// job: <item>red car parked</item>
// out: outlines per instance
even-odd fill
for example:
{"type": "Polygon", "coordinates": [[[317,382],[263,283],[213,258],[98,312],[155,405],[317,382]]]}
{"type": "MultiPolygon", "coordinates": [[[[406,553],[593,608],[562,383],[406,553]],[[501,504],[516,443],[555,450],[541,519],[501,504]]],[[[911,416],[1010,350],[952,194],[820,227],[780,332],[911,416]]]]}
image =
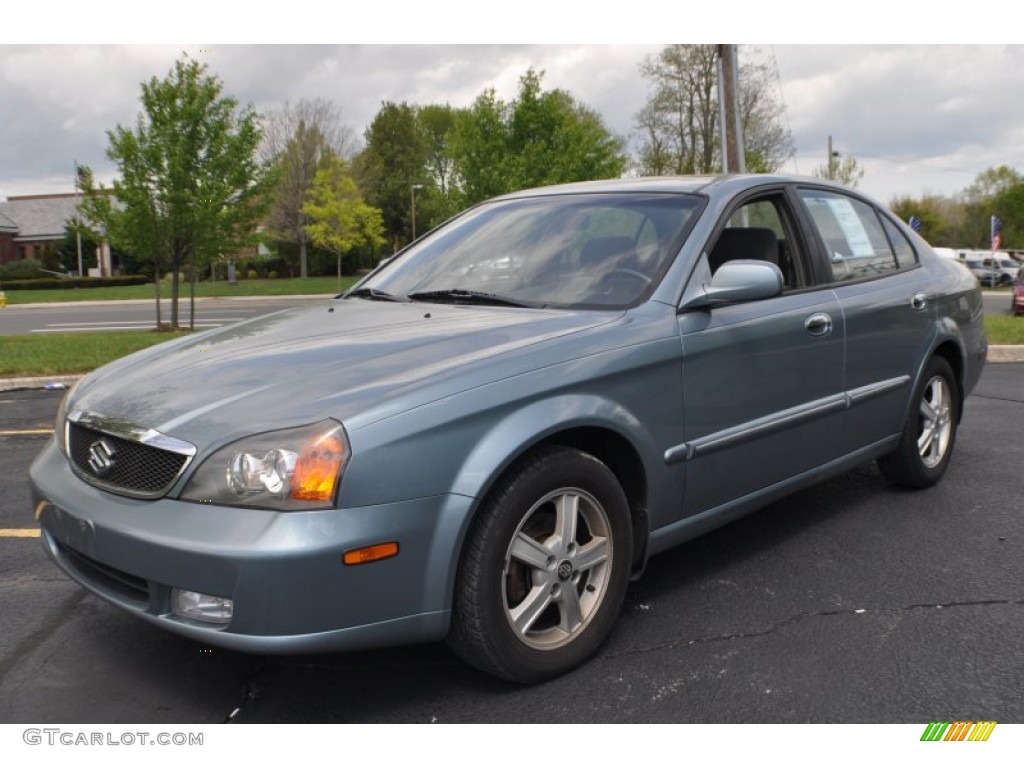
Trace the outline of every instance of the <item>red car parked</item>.
{"type": "Polygon", "coordinates": [[[1021,269],[1018,275],[1018,278],[1014,286],[1010,311],[1013,316],[1024,315],[1024,269],[1021,269]]]}

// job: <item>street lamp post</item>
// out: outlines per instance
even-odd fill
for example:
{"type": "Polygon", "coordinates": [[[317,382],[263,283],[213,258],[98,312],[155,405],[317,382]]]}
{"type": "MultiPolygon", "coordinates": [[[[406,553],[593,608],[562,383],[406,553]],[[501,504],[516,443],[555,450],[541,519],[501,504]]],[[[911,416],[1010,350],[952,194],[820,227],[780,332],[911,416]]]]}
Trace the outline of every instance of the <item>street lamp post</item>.
{"type": "Polygon", "coordinates": [[[411,214],[412,236],[412,241],[415,241],[416,237],[416,190],[422,190],[425,185],[417,183],[411,185],[411,214]]]}
{"type": "MultiPolygon", "coordinates": [[[[76,205],[76,218],[75,222],[76,234],[76,244],[78,267],[78,277],[83,277],[83,265],[81,235],[81,228],[80,215],[77,210],[76,205]]],[[[74,180],[77,203],[79,207],[81,204],[81,195],[80,191],[81,185],[80,169],[75,159],[74,166],[74,180]]]]}

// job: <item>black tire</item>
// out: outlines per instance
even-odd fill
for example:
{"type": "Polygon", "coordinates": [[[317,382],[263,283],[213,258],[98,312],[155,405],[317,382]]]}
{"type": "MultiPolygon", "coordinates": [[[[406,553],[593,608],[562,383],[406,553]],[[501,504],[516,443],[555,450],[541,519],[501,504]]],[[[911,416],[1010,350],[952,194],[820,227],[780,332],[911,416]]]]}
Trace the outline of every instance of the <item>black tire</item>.
{"type": "Polygon", "coordinates": [[[590,658],[609,635],[625,596],[632,553],[632,528],[627,500],[613,473],[594,456],[566,447],[543,447],[516,462],[488,495],[469,534],[457,580],[449,645],[464,661],[490,674],[519,683],[535,683],[561,674],[590,658]]]}
{"type": "Polygon", "coordinates": [[[948,362],[940,357],[934,357],[927,366],[915,392],[898,449],[878,461],[881,471],[889,480],[900,485],[916,488],[930,487],[938,482],[946,471],[954,447],[961,403],[957,380],[948,362]]]}

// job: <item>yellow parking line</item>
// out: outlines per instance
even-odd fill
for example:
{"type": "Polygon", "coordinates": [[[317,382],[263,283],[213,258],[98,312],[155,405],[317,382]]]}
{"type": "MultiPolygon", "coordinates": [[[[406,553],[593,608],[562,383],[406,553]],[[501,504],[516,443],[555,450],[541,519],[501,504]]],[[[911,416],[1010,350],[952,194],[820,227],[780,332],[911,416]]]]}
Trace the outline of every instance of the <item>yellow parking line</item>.
{"type": "Polygon", "coordinates": [[[55,431],[51,428],[44,429],[35,429],[13,430],[0,430],[0,436],[15,436],[38,435],[50,435],[55,431]]]}
{"type": "Polygon", "coordinates": [[[40,529],[36,528],[18,528],[6,529],[0,528],[0,538],[38,538],[40,535],[40,529]]]}

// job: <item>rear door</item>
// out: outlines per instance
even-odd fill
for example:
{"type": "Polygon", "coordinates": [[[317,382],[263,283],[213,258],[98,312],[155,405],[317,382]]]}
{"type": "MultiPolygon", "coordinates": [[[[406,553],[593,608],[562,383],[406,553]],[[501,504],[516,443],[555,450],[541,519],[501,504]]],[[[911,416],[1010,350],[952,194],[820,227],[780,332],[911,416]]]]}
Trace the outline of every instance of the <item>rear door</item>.
{"type": "Polygon", "coordinates": [[[900,431],[915,378],[930,344],[929,328],[934,316],[927,272],[921,267],[914,246],[889,216],[861,199],[832,190],[803,187],[798,191],[824,252],[828,278],[840,303],[846,329],[845,386],[851,404],[846,416],[841,449],[844,454],[870,446],[900,431]]]}

